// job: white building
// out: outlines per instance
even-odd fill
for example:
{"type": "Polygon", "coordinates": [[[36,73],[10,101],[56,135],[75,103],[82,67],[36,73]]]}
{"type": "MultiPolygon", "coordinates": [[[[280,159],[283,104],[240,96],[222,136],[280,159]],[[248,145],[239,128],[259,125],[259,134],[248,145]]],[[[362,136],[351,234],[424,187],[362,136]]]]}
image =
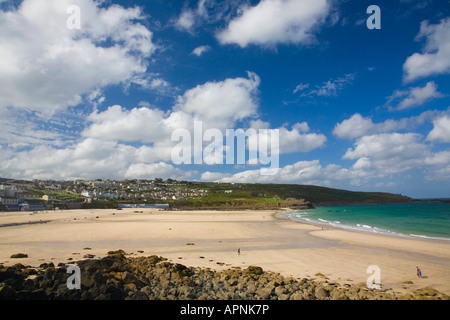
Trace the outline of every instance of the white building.
{"type": "Polygon", "coordinates": [[[90,198],[93,196],[91,192],[87,190],[83,190],[80,195],[83,197],[90,198]]]}
{"type": "Polygon", "coordinates": [[[0,196],[0,202],[4,205],[17,205],[18,203],[18,199],[14,197],[6,196],[0,196]]]}

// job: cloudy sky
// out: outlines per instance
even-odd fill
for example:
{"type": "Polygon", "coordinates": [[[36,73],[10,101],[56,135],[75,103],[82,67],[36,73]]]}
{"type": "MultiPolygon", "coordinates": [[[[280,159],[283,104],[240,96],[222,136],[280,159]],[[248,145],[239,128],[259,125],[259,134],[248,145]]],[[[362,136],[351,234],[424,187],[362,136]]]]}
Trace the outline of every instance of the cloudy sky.
{"type": "Polygon", "coordinates": [[[175,1],[151,0],[141,1],[97,0],[1,0],[0,5],[0,177],[37,179],[112,178],[167,178],[212,181],[255,182],[310,184],[354,190],[394,192],[414,197],[450,197],[450,2],[446,0],[215,0],[175,1]],[[171,153],[175,144],[170,137],[177,128],[192,130],[194,121],[201,121],[204,129],[278,129],[280,138],[280,169],[277,175],[261,176],[258,165],[244,164],[227,165],[187,164],[177,165],[172,162],[171,153]],[[374,4],[380,7],[381,29],[369,29],[367,8],[374,4]]]}

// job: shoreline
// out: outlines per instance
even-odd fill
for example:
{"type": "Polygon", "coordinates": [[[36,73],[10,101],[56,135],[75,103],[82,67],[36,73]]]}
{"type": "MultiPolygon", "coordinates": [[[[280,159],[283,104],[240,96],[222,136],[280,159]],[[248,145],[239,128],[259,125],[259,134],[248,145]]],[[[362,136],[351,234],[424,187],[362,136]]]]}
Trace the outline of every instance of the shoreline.
{"type": "MultiPolygon", "coordinates": [[[[338,229],[352,232],[393,237],[413,239],[418,239],[426,241],[436,241],[446,243],[450,243],[450,237],[428,234],[424,232],[417,231],[417,233],[411,233],[414,231],[394,231],[385,226],[381,227],[374,227],[370,225],[366,225],[359,221],[360,225],[355,226],[350,224],[343,223],[339,221],[331,221],[311,218],[309,219],[300,218],[296,219],[285,217],[287,219],[298,222],[315,225],[323,228],[338,229]]],[[[341,207],[350,208],[353,206],[357,206],[390,205],[424,204],[422,203],[448,203],[444,201],[422,201],[424,202],[398,203],[360,204],[339,204],[319,206],[314,208],[328,208],[341,207]]],[[[283,212],[290,211],[297,211],[297,209],[286,208],[283,212]]],[[[304,208],[299,210],[305,210],[304,208]]]]}
{"type": "MultiPolygon", "coordinates": [[[[306,221],[293,220],[287,217],[280,217],[281,212],[272,213],[275,219],[286,220],[296,223],[308,225],[320,228],[320,230],[310,232],[311,235],[328,239],[337,240],[344,242],[363,245],[369,245],[376,246],[374,239],[378,238],[380,239],[387,238],[384,244],[388,243],[390,238],[392,242],[398,240],[401,241],[406,240],[431,243],[435,244],[435,248],[441,244],[444,245],[450,245],[449,240],[432,238],[426,238],[416,237],[404,234],[398,234],[376,233],[368,231],[348,229],[343,227],[306,221]]],[[[443,257],[450,257],[450,254],[437,253],[441,250],[435,250],[434,254],[439,254],[443,257]]],[[[413,248],[408,248],[411,252],[415,252],[413,248]]],[[[406,250],[405,246],[401,246],[402,248],[406,250]]]]}
{"type": "Polygon", "coordinates": [[[136,257],[156,254],[167,258],[172,262],[190,266],[211,268],[218,271],[233,267],[245,268],[251,265],[261,266],[264,270],[278,272],[284,276],[323,280],[322,275],[332,282],[354,284],[365,283],[368,276],[366,270],[369,265],[379,265],[381,269],[383,286],[399,292],[408,292],[425,287],[431,287],[445,294],[450,295],[450,244],[428,239],[407,239],[387,235],[369,234],[332,228],[324,230],[319,226],[277,217],[285,210],[259,211],[246,210],[238,211],[169,211],[134,208],[121,210],[102,209],[84,210],[69,210],[29,215],[21,213],[9,213],[0,216],[0,225],[16,222],[20,225],[2,227],[0,235],[0,264],[11,265],[18,263],[38,266],[43,263],[77,261],[88,255],[101,258],[110,250],[122,249],[136,257]],[[426,278],[416,279],[415,265],[422,267],[426,278]],[[11,259],[10,254],[27,253],[28,259],[11,259]],[[46,220],[45,224],[38,224],[39,220],[46,220]],[[242,254],[236,254],[239,247],[242,254]]]}
{"type": "Polygon", "coordinates": [[[292,219],[288,217],[279,217],[278,215],[290,210],[276,212],[274,218],[282,219],[314,226],[321,228],[324,230],[339,230],[370,235],[377,235],[394,238],[401,239],[421,240],[446,244],[450,244],[450,238],[446,238],[436,237],[425,235],[414,235],[398,232],[391,231],[387,230],[389,232],[382,232],[384,231],[376,232],[367,230],[350,226],[351,225],[342,224],[343,226],[334,225],[329,223],[313,221],[298,220],[292,219]]]}

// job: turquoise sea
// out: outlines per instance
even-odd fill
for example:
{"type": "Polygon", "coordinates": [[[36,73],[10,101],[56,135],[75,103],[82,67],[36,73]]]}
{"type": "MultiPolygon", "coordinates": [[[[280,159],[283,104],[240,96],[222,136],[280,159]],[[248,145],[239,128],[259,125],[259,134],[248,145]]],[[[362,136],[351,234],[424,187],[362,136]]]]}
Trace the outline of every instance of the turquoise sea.
{"type": "Polygon", "coordinates": [[[413,203],[411,204],[360,205],[349,206],[319,207],[314,209],[289,211],[285,212],[285,217],[290,219],[318,224],[335,226],[340,228],[357,230],[374,233],[398,235],[403,236],[437,239],[450,241],[450,203],[413,203]]]}

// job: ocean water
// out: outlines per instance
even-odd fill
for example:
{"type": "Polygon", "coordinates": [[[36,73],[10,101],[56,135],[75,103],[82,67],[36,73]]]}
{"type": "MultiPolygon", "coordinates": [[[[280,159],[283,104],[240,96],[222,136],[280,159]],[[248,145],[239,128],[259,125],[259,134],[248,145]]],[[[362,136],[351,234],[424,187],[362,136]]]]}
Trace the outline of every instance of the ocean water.
{"type": "Polygon", "coordinates": [[[411,204],[361,205],[347,206],[325,207],[318,207],[314,209],[288,211],[283,215],[290,219],[324,225],[329,225],[337,227],[374,233],[398,235],[403,236],[446,240],[450,241],[450,203],[415,203],[411,204]]]}

